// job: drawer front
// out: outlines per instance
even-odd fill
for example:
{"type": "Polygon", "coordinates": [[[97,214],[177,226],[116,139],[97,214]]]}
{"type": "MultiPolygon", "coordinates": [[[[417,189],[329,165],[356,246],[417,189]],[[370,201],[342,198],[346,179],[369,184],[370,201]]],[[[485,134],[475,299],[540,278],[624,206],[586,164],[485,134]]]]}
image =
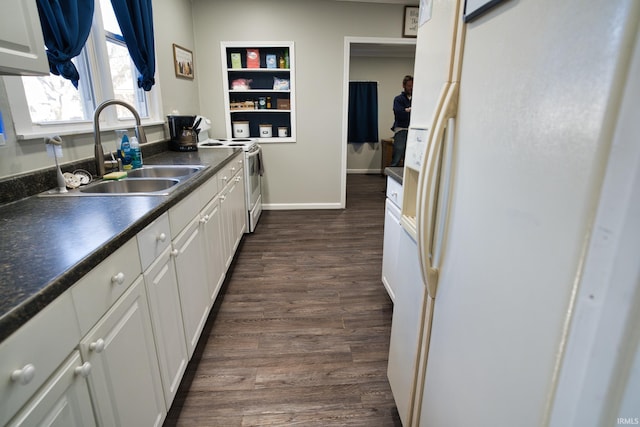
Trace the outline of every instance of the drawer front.
{"type": "Polygon", "coordinates": [[[201,205],[200,196],[200,189],[197,189],[169,210],[169,216],[171,233],[174,237],[181,233],[184,228],[197,216],[204,205],[201,205]]]}
{"type": "Polygon", "coordinates": [[[243,157],[244,153],[240,153],[223,168],[217,175],[219,178],[220,187],[222,188],[226,186],[230,182],[233,177],[237,175],[240,170],[242,170],[243,164],[243,157]]]}
{"type": "Polygon", "coordinates": [[[19,410],[58,367],[78,344],[81,335],[75,315],[71,294],[67,291],[50,304],[8,338],[0,344],[0,398],[0,425],[5,425],[10,418],[19,410]]]}
{"type": "Polygon", "coordinates": [[[386,194],[387,198],[393,202],[397,207],[402,207],[403,195],[403,186],[397,181],[391,177],[387,177],[387,189],[386,194]]]}
{"type": "Polygon", "coordinates": [[[218,181],[218,174],[216,174],[200,187],[199,192],[201,198],[200,203],[201,206],[206,206],[217,194],[219,190],[218,181]]]}
{"type": "Polygon", "coordinates": [[[144,272],[152,263],[164,250],[170,246],[171,242],[171,233],[168,214],[166,212],[146,227],[137,236],[138,246],[142,269],[144,272]]]}
{"type": "Polygon", "coordinates": [[[138,252],[137,240],[134,238],[129,241],[83,277],[72,287],[71,292],[82,334],[86,334],[112,305],[142,273],[138,252]]]}

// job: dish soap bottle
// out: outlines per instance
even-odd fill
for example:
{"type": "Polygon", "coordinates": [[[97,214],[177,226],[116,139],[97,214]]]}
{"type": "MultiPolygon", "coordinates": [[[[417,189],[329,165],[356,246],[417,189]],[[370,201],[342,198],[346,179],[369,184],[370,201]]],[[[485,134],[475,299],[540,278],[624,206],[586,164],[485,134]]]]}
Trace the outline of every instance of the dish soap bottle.
{"type": "Polygon", "coordinates": [[[140,145],[137,137],[133,136],[130,142],[131,164],[133,169],[141,168],[143,165],[142,155],[140,145]]]}
{"type": "Polygon", "coordinates": [[[131,148],[128,136],[125,134],[122,138],[120,150],[122,160],[123,170],[127,171],[132,169],[132,165],[131,148]]]}

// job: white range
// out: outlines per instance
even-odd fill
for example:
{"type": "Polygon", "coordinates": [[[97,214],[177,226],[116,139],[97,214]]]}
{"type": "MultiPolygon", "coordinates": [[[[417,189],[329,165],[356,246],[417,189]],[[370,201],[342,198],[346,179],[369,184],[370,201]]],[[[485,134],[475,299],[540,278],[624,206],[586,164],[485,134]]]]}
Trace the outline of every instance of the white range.
{"type": "Polygon", "coordinates": [[[208,138],[198,143],[198,149],[204,149],[227,148],[239,148],[243,149],[244,163],[245,200],[247,211],[247,225],[246,229],[248,233],[254,232],[258,221],[262,211],[262,201],[261,186],[263,170],[262,159],[262,151],[260,146],[255,139],[247,138],[208,138]]]}

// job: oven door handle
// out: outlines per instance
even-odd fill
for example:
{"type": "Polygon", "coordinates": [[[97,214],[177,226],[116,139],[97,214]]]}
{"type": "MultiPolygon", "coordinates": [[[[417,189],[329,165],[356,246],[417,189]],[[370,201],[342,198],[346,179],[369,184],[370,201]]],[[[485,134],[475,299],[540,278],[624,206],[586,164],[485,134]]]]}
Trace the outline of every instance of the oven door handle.
{"type": "Polygon", "coordinates": [[[259,148],[254,151],[248,152],[248,153],[247,157],[250,158],[259,155],[261,150],[260,148],[259,148]]]}

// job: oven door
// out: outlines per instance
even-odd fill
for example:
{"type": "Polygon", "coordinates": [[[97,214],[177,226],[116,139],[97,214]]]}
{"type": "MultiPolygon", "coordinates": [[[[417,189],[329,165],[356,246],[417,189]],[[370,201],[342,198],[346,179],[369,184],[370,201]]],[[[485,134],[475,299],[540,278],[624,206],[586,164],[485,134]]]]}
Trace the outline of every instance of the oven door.
{"type": "Polygon", "coordinates": [[[248,232],[253,232],[257,223],[262,210],[261,184],[262,180],[262,158],[261,147],[257,144],[245,153],[245,171],[246,193],[246,202],[248,213],[248,232]]]}

